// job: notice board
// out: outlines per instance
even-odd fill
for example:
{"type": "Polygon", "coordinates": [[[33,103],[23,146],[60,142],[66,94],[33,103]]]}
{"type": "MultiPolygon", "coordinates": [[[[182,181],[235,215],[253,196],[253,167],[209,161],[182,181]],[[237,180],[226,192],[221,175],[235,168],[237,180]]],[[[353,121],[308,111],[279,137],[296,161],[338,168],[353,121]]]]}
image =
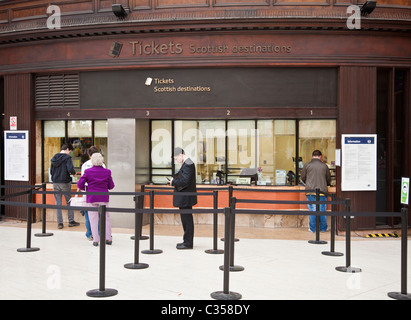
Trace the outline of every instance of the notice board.
{"type": "Polygon", "coordinates": [[[375,191],[377,188],[377,134],[344,134],[341,141],[342,151],[342,178],[341,191],[375,191]]]}
{"type": "Polygon", "coordinates": [[[28,131],[18,131],[14,130],[12,131],[4,131],[4,160],[5,180],[16,181],[29,181],[29,152],[28,131]]]}

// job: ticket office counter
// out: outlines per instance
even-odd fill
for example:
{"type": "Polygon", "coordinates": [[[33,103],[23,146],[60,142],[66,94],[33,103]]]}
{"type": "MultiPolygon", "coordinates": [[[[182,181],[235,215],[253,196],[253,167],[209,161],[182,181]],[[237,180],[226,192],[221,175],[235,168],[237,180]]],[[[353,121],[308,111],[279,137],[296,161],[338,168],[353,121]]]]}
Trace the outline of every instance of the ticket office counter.
{"type": "MultiPolygon", "coordinates": [[[[252,186],[233,186],[233,196],[239,199],[271,200],[307,201],[303,186],[252,186]],[[294,192],[299,189],[303,192],[294,192]],[[275,192],[277,190],[282,192],[275,192]]],[[[236,226],[246,227],[269,228],[293,228],[308,227],[308,217],[306,214],[296,215],[276,215],[254,214],[242,214],[236,216],[236,226]]],[[[257,204],[237,203],[236,208],[248,209],[306,211],[308,206],[305,204],[257,204]]],[[[174,208],[172,204],[172,194],[173,190],[168,186],[164,185],[144,185],[145,190],[169,191],[171,195],[155,195],[154,203],[154,207],[158,209],[162,208],[167,209],[174,208]]],[[[213,189],[218,191],[218,208],[229,207],[229,194],[227,185],[197,185],[197,192],[211,193],[213,189]]],[[[180,214],[160,214],[155,214],[155,224],[173,225],[177,225],[181,224],[180,214]]],[[[213,196],[209,195],[198,196],[198,204],[193,208],[213,208],[213,196]]],[[[213,222],[213,214],[194,214],[194,220],[195,224],[200,224],[211,225],[213,222]]],[[[56,221],[55,210],[47,209],[47,221],[56,221]]],[[[46,194],[46,203],[50,205],[55,205],[54,194],[46,194]]],[[[84,222],[78,211],[75,211],[75,217],[76,221],[84,222]]],[[[42,203],[42,195],[38,194],[35,198],[36,203],[42,203]]],[[[335,193],[337,188],[329,186],[328,193],[335,193]]],[[[46,185],[47,191],[53,191],[53,185],[50,183],[46,185]]],[[[145,196],[145,207],[149,206],[149,196],[145,196]]],[[[219,224],[224,224],[224,218],[222,214],[219,217],[219,224]]],[[[76,184],[72,184],[72,192],[76,192],[77,188],[76,184]]],[[[67,215],[63,212],[63,219],[67,220],[67,215]]],[[[140,191],[140,186],[136,186],[136,192],[140,191]]],[[[331,206],[327,206],[327,211],[331,210],[331,206]]],[[[65,205],[65,200],[63,196],[63,205],[65,205]]],[[[143,220],[148,223],[148,218],[143,220]]],[[[40,210],[36,213],[40,216],[40,210]]],[[[130,224],[130,228],[134,227],[130,224]]]]}
{"type": "MultiPolygon", "coordinates": [[[[275,200],[306,201],[305,186],[252,186],[233,186],[233,197],[240,199],[267,200],[275,200]],[[301,190],[301,192],[294,192],[297,190],[301,190]],[[276,190],[282,192],[275,192],[276,190]]],[[[308,217],[306,214],[296,215],[276,215],[254,214],[241,214],[236,216],[236,226],[266,228],[293,228],[308,227],[308,217]]],[[[258,204],[238,203],[235,208],[250,209],[273,210],[308,211],[307,204],[258,204]]],[[[218,208],[229,207],[229,197],[228,186],[224,185],[220,186],[216,185],[197,185],[197,192],[211,193],[211,189],[218,190],[218,208]]],[[[155,215],[155,224],[175,225],[181,223],[179,214],[160,214],[155,215]]],[[[173,208],[172,201],[172,194],[168,195],[159,195],[155,196],[154,203],[154,208],[173,208]]],[[[213,195],[197,196],[198,202],[194,208],[213,208],[213,195]]],[[[195,224],[213,224],[213,214],[194,214],[194,220],[195,224]]],[[[145,185],[146,191],[151,190],[162,190],[173,191],[168,186],[160,185],[145,185]]],[[[336,187],[328,187],[328,193],[336,193],[336,187]]],[[[219,224],[223,224],[224,218],[222,214],[219,217],[219,224]]],[[[149,196],[146,196],[145,205],[149,205],[149,196]]],[[[327,206],[327,211],[331,210],[331,206],[327,206]]]]}

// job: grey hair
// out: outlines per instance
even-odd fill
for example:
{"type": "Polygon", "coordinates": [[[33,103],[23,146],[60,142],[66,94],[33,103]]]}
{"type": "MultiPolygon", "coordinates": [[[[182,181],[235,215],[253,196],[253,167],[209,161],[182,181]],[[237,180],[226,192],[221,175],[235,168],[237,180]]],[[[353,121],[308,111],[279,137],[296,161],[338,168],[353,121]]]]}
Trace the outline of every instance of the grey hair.
{"type": "Polygon", "coordinates": [[[100,154],[102,153],[94,153],[91,157],[91,164],[94,166],[102,166],[104,162],[104,157],[100,154]]]}

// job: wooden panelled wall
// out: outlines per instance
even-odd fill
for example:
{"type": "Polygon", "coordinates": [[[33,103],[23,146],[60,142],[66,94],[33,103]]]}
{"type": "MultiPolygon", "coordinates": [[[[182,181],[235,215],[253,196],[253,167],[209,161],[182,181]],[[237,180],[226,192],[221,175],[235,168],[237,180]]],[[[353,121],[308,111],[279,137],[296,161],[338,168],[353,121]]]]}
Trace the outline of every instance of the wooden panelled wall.
{"type": "MultiPolygon", "coordinates": [[[[31,135],[35,135],[34,124],[34,119],[32,101],[32,74],[18,74],[16,75],[4,75],[4,101],[5,107],[2,127],[7,131],[9,128],[9,120],[10,116],[18,116],[18,130],[29,130],[31,135]]],[[[20,186],[29,185],[35,182],[34,176],[35,158],[36,157],[30,156],[30,181],[26,182],[9,181],[5,181],[5,186],[20,186]]],[[[27,215],[27,207],[7,206],[7,216],[19,219],[26,219],[27,215]]],[[[36,151],[35,148],[35,137],[30,135],[29,155],[34,155],[36,151]]],[[[5,195],[26,190],[28,188],[11,188],[6,190],[5,195]]],[[[27,195],[10,198],[9,201],[27,202],[27,195]]]]}
{"type": "MultiPolygon", "coordinates": [[[[341,137],[341,134],[372,134],[376,133],[376,81],[377,71],[376,67],[348,67],[340,67],[339,84],[339,103],[337,136],[341,137]]],[[[363,211],[367,212],[376,210],[376,192],[372,191],[362,192],[340,192],[338,196],[344,198],[351,198],[351,211],[363,211]]],[[[361,226],[358,225],[358,217],[353,220],[352,228],[371,228],[375,227],[375,217],[361,218],[361,226]]],[[[337,177],[337,185],[341,185],[341,168],[338,166],[337,177]]],[[[345,220],[339,218],[339,224],[340,228],[344,228],[345,220]]],[[[341,149],[341,144],[336,146],[341,149]]],[[[340,144],[339,138],[336,144],[340,144]]]]}

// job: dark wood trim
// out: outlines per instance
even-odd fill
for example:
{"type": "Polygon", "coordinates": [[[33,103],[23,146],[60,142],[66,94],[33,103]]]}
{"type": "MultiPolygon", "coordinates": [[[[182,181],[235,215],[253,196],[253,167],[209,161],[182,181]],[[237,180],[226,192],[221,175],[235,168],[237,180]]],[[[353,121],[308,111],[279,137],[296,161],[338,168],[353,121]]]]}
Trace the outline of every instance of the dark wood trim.
{"type": "Polygon", "coordinates": [[[243,119],[260,119],[271,118],[294,119],[337,119],[337,108],[319,108],[315,109],[303,108],[255,108],[251,109],[247,108],[208,108],[177,108],[169,109],[161,108],[139,109],[103,109],[97,110],[61,109],[52,109],[36,110],[35,115],[35,120],[41,120],[64,119],[68,120],[85,119],[100,119],[117,118],[120,116],[126,118],[149,119],[243,119]],[[227,115],[227,110],[230,110],[229,115],[227,115]]]}

